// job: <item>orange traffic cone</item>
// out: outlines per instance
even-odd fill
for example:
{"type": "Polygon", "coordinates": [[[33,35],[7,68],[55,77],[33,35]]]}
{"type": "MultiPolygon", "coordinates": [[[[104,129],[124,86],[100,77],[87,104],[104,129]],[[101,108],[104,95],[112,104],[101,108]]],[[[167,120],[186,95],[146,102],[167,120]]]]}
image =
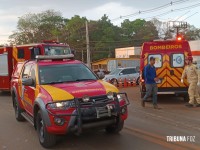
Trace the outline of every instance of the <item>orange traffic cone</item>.
{"type": "Polygon", "coordinates": [[[127,81],[125,77],[124,82],[124,86],[126,89],[127,85],[127,81]]]}
{"type": "Polygon", "coordinates": [[[133,85],[135,88],[136,84],[136,80],[137,79],[133,78],[133,85]]]}
{"type": "Polygon", "coordinates": [[[122,86],[122,79],[120,77],[118,84],[119,82],[119,88],[123,87],[122,86]]]}

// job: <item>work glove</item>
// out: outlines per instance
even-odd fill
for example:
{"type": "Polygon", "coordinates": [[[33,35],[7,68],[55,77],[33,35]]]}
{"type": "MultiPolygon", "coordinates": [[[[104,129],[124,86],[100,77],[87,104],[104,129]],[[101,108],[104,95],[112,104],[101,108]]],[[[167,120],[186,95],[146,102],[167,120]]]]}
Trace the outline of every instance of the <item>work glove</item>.
{"type": "Polygon", "coordinates": [[[183,79],[181,79],[181,83],[183,83],[183,79]]]}
{"type": "Polygon", "coordinates": [[[200,82],[199,83],[198,81],[197,86],[200,86],[200,82]]]}

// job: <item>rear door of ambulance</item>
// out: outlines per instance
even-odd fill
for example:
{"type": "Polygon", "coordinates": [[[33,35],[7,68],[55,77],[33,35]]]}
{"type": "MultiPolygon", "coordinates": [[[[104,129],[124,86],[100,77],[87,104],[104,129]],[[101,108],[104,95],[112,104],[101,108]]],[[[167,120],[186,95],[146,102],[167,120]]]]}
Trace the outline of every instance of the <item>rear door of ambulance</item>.
{"type": "Polygon", "coordinates": [[[149,64],[150,57],[152,57],[152,55],[155,59],[155,64],[157,77],[161,80],[160,81],[157,85],[158,85],[158,91],[160,92],[164,91],[162,89],[167,87],[167,62],[168,62],[165,51],[159,48],[162,48],[162,43],[160,42],[152,42],[152,44],[151,44],[149,49],[150,49],[147,60],[149,64]]]}
{"type": "Polygon", "coordinates": [[[181,77],[184,69],[185,61],[185,57],[187,57],[187,46],[183,44],[185,43],[179,42],[181,43],[175,43],[173,44],[180,48],[168,50],[167,60],[168,59],[169,59],[169,63],[167,65],[167,86],[169,89],[170,87],[172,91],[181,91],[181,88],[187,87],[187,82],[181,83],[181,77]]]}

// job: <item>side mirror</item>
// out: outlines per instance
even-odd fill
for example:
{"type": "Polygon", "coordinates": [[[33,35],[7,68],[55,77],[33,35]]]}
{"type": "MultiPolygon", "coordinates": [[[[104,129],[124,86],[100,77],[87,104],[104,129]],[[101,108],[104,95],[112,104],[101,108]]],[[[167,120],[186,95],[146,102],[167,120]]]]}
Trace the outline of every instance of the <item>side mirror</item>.
{"type": "Polygon", "coordinates": [[[40,49],[36,47],[32,47],[30,48],[29,48],[31,52],[31,59],[34,60],[37,55],[40,55],[40,49]]]}
{"type": "Polygon", "coordinates": [[[139,72],[140,72],[140,66],[136,66],[136,71],[139,72]]]}
{"type": "Polygon", "coordinates": [[[25,86],[34,86],[34,80],[31,78],[23,78],[22,80],[22,84],[25,86]]]}
{"type": "Polygon", "coordinates": [[[124,74],[123,73],[119,73],[120,76],[124,74]]]}
{"type": "Polygon", "coordinates": [[[106,76],[103,75],[99,75],[99,79],[102,79],[106,76]]]}

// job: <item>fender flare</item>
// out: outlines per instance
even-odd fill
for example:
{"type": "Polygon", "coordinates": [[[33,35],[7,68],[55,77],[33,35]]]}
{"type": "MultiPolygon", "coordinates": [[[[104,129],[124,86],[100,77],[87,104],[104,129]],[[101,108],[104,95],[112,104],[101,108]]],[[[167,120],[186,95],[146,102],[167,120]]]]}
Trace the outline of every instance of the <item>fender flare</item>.
{"type": "Polygon", "coordinates": [[[17,99],[18,103],[20,103],[21,106],[23,104],[19,101],[16,88],[15,86],[11,88],[11,92],[12,100],[13,108],[14,106],[14,98],[13,100],[14,97],[13,96],[15,95],[17,99]]]}
{"type": "Polygon", "coordinates": [[[36,100],[34,102],[33,112],[34,116],[34,125],[36,128],[36,122],[35,124],[36,118],[36,114],[38,110],[37,110],[39,106],[39,110],[40,110],[45,123],[47,126],[51,126],[51,123],[48,112],[46,109],[45,104],[42,98],[36,98],[36,100]]]}

